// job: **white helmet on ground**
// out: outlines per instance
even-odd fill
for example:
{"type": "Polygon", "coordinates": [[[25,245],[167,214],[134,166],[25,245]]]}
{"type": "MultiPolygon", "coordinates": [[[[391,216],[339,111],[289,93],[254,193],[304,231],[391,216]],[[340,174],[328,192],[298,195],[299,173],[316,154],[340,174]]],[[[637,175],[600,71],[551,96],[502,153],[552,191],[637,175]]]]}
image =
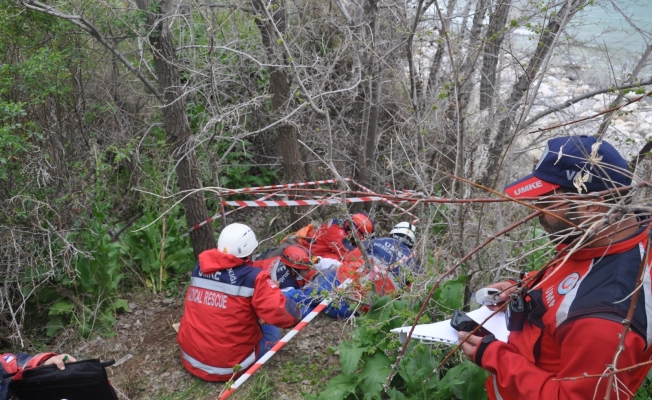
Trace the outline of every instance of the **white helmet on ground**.
{"type": "Polygon", "coordinates": [[[414,246],[416,239],[416,227],[412,223],[408,222],[400,222],[392,229],[389,236],[400,241],[410,248],[414,246]]]}
{"type": "Polygon", "coordinates": [[[239,223],[232,223],[224,228],[219,237],[217,246],[219,251],[233,255],[239,258],[244,258],[252,254],[257,247],[258,243],[256,236],[252,229],[247,225],[239,223]]]}

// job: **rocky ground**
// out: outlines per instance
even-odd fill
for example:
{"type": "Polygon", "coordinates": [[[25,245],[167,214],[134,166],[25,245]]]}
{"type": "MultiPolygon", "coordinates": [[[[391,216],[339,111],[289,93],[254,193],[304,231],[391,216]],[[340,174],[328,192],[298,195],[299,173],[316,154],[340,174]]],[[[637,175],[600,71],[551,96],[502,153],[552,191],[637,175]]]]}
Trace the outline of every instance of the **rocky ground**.
{"type": "MultiPolygon", "coordinates": [[[[120,365],[108,368],[109,378],[123,399],[216,399],[223,388],[223,384],[207,383],[195,378],[184,370],[180,362],[176,337],[172,324],[179,321],[183,312],[183,297],[169,298],[151,294],[138,294],[129,299],[130,312],[119,315],[115,329],[116,335],[112,338],[95,337],[70,346],[69,352],[84,359],[89,358],[124,360],[120,365]]],[[[329,377],[338,373],[339,359],[334,353],[335,348],[350,331],[350,324],[319,316],[289,343],[259,371],[230,397],[234,399],[302,399],[302,393],[315,393],[324,387],[329,377]]]]}

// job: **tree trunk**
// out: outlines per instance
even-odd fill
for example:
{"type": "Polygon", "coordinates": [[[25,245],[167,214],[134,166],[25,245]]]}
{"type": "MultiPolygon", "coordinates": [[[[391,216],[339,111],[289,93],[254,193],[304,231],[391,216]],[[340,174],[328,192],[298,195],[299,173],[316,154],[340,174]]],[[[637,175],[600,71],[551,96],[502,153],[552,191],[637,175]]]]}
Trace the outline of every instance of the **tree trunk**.
{"type": "Polygon", "coordinates": [[[491,17],[483,52],[483,64],[481,72],[480,95],[480,110],[490,109],[493,104],[493,99],[497,92],[496,87],[496,70],[501,46],[504,39],[504,29],[511,6],[511,0],[500,0],[494,12],[491,17]]]}
{"type": "MultiPolygon", "coordinates": [[[[442,156],[440,164],[445,172],[461,177],[465,161],[464,152],[465,117],[469,102],[475,69],[479,53],[478,49],[486,7],[488,0],[479,0],[476,5],[475,13],[471,29],[469,44],[470,51],[465,60],[459,65],[452,61],[455,79],[454,85],[450,90],[450,102],[444,118],[445,145],[441,150],[442,156]]],[[[447,177],[444,181],[444,186],[449,186],[451,195],[462,198],[461,185],[456,185],[456,181],[447,177]],[[455,189],[459,186],[460,190],[455,189]]],[[[453,58],[452,53],[449,57],[453,58]]]]}
{"type": "MultiPolygon", "coordinates": [[[[299,149],[297,133],[295,128],[292,124],[283,123],[276,129],[277,137],[277,150],[283,169],[285,181],[289,183],[296,182],[301,182],[305,180],[304,169],[299,149]]],[[[271,4],[279,6],[273,14],[274,21],[269,21],[263,18],[256,18],[256,22],[261,34],[262,41],[267,51],[270,64],[284,66],[288,64],[274,37],[274,30],[271,24],[275,24],[281,34],[286,31],[286,11],[282,1],[275,2],[271,4]]],[[[271,101],[272,111],[276,118],[280,116],[291,99],[291,91],[287,68],[274,66],[269,66],[268,70],[270,75],[269,92],[272,96],[271,101]]],[[[291,221],[296,223],[303,215],[305,207],[291,207],[290,212],[291,221]]],[[[252,0],[253,8],[262,15],[262,7],[267,7],[259,0],[252,0]]]]}
{"type": "MultiPolygon", "coordinates": [[[[374,169],[377,135],[377,131],[380,109],[380,97],[382,89],[382,79],[381,74],[382,68],[381,63],[376,62],[376,38],[378,34],[378,8],[375,2],[369,1],[369,11],[371,18],[370,29],[372,33],[370,48],[368,52],[368,60],[367,71],[369,78],[369,88],[365,106],[363,129],[361,131],[361,142],[363,150],[360,159],[360,182],[370,188],[372,181],[371,173],[374,169]]],[[[369,211],[371,204],[364,204],[364,208],[369,211]]]]}
{"type": "Polygon", "coordinates": [[[428,81],[427,85],[424,85],[424,92],[423,96],[424,100],[427,100],[428,95],[434,98],[436,98],[438,87],[439,74],[444,53],[445,44],[444,31],[448,30],[450,18],[451,18],[458,0],[449,0],[446,11],[446,19],[441,21],[441,26],[439,29],[439,39],[436,51],[430,64],[428,81]]]}
{"type": "Polygon", "coordinates": [[[518,130],[518,126],[512,131],[513,124],[521,99],[529,89],[545,58],[552,49],[552,45],[563,24],[567,22],[578,9],[585,4],[586,0],[568,0],[561,8],[559,12],[552,17],[540,39],[538,47],[525,67],[525,73],[521,75],[513,86],[510,97],[506,102],[506,114],[500,122],[494,139],[490,141],[491,128],[487,129],[484,134],[485,138],[484,142],[489,144],[487,159],[487,163],[480,181],[484,186],[493,187],[499,174],[499,165],[502,159],[502,153],[512,141],[518,130]]]}
{"type": "MultiPolygon", "coordinates": [[[[177,162],[175,170],[181,191],[200,189],[202,185],[201,179],[194,150],[189,148],[189,139],[191,135],[191,131],[188,121],[185,96],[181,91],[181,86],[178,70],[175,64],[176,59],[172,37],[168,24],[161,22],[163,17],[171,11],[171,0],[163,0],[155,7],[156,3],[149,0],[137,0],[138,8],[147,14],[147,29],[153,33],[149,38],[151,43],[159,89],[164,95],[165,104],[161,111],[164,129],[167,136],[167,140],[173,147],[173,153],[177,162]]],[[[208,219],[208,213],[205,202],[203,192],[200,191],[182,200],[187,224],[190,227],[208,219]]],[[[189,235],[196,258],[201,252],[217,247],[211,226],[207,224],[201,228],[194,231],[189,235]]]]}

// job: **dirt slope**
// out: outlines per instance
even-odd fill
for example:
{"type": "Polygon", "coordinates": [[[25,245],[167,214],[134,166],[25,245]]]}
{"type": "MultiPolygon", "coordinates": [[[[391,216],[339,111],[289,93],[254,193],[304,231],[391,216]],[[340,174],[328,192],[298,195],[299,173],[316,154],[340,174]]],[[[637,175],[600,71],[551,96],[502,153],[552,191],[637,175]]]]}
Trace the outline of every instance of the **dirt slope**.
{"type": "MultiPolygon", "coordinates": [[[[176,333],[170,325],[179,321],[183,312],[183,297],[171,298],[149,294],[140,294],[129,298],[130,312],[119,315],[114,338],[95,338],[81,342],[68,351],[82,358],[120,359],[130,354],[133,356],[118,366],[109,368],[109,378],[125,399],[215,399],[225,385],[204,382],[187,373],[180,362],[176,340],[176,333]]],[[[339,366],[339,358],[332,352],[350,330],[350,325],[324,316],[319,316],[301,332],[233,395],[231,399],[255,399],[264,398],[264,392],[272,399],[302,399],[302,393],[315,393],[324,387],[329,377],[336,374],[339,366]]]]}

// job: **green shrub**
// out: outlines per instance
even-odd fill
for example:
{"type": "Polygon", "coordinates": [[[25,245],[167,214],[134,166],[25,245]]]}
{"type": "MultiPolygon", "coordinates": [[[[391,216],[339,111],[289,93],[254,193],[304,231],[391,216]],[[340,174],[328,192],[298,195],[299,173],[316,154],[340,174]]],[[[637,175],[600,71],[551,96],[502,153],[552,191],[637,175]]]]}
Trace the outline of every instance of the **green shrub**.
{"type": "Polygon", "coordinates": [[[159,215],[152,212],[147,212],[137,222],[136,226],[125,235],[123,251],[125,261],[131,265],[133,270],[143,274],[147,286],[155,293],[162,293],[173,294],[177,289],[178,278],[181,274],[192,270],[195,261],[193,250],[187,237],[181,236],[185,229],[185,223],[177,216],[178,212],[172,212],[156,220],[159,215]]]}
{"type": "MultiPolygon", "coordinates": [[[[391,372],[400,345],[397,334],[389,332],[395,328],[410,324],[413,320],[421,305],[419,301],[396,300],[386,296],[377,300],[369,312],[356,320],[357,327],[351,335],[351,340],[343,342],[339,347],[342,373],[329,381],[325,389],[318,395],[306,395],[307,399],[315,400],[382,399],[487,399],[483,383],[489,374],[472,363],[448,361],[431,379],[427,379],[452,348],[444,345],[427,345],[414,340],[409,343],[405,357],[399,362],[397,372],[386,391],[384,387],[391,372]]],[[[434,304],[448,315],[455,308],[460,308],[466,277],[462,276],[457,279],[448,281],[435,291],[434,304]]],[[[431,322],[425,314],[420,323],[431,322]]]]}

